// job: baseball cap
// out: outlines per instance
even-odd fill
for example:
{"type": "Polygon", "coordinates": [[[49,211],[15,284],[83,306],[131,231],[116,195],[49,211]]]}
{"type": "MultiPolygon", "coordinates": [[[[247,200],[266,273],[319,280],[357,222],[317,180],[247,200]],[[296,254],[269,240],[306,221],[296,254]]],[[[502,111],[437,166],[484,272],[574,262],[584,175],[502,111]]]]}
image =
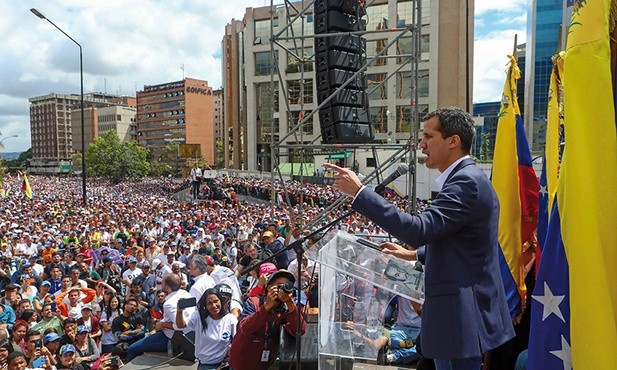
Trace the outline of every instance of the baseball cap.
{"type": "Polygon", "coordinates": [[[84,325],[79,325],[77,329],[77,334],[89,333],[91,331],[84,325]]]}
{"type": "Polygon", "coordinates": [[[207,255],[205,256],[204,257],[208,265],[212,266],[214,261],[213,262],[213,258],[210,256],[207,255]]]}
{"type": "Polygon", "coordinates": [[[42,282],[41,285],[42,286],[50,286],[51,288],[51,283],[48,281],[46,280],[42,282]]]}
{"type": "Polygon", "coordinates": [[[262,238],[267,237],[272,237],[275,235],[270,231],[266,231],[262,234],[262,238]]]}
{"type": "Polygon", "coordinates": [[[156,268],[160,265],[161,261],[157,258],[155,258],[152,262],[152,267],[156,268]]]}
{"type": "Polygon", "coordinates": [[[76,353],[75,347],[71,344],[67,344],[61,347],[59,352],[61,356],[73,352],[71,353],[76,353]]]}
{"type": "Polygon", "coordinates": [[[137,259],[133,256],[130,256],[128,260],[129,263],[137,263],[137,259]]]}
{"type": "Polygon", "coordinates": [[[286,277],[290,282],[295,283],[295,278],[293,274],[287,270],[282,269],[275,272],[271,275],[267,282],[266,287],[270,286],[271,283],[277,279],[281,277],[286,277]]]}
{"type": "Polygon", "coordinates": [[[273,263],[269,262],[265,262],[267,263],[263,263],[259,268],[259,271],[260,275],[273,273],[277,271],[278,270],[276,266],[273,263]]]}
{"type": "Polygon", "coordinates": [[[143,269],[144,268],[150,268],[150,264],[146,261],[144,261],[140,263],[139,262],[138,267],[143,269]]]}
{"type": "Polygon", "coordinates": [[[104,257],[102,260],[103,264],[104,263],[112,262],[112,260],[108,257],[104,257]]]}
{"type": "Polygon", "coordinates": [[[82,311],[86,309],[91,310],[89,311],[93,311],[92,305],[88,303],[89,304],[84,304],[81,309],[82,311]]]}
{"type": "Polygon", "coordinates": [[[50,342],[57,341],[55,340],[59,340],[62,338],[56,333],[52,332],[50,333],[49,333],[44,336],[44,344],[48,344],[50,342]]]}

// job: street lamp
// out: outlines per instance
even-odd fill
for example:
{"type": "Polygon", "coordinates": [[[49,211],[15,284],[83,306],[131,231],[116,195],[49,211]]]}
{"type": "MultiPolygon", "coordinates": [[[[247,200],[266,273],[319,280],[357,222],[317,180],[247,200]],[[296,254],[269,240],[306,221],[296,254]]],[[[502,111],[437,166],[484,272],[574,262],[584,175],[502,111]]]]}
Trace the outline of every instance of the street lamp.
{"type": "Polygon", "coordinates": [[[16,134],[9,136],[5,137],[1,140],[0,141],[0,147],[2,147],[2,143],[6,140],[10,138],[15,138],[19,136],[18,134],[16,134]]]}
{"type": "Polygon", "coordinates": [[[83,79],[83,65],[82,46],[70,36],[40,12],[34,8],[31,8],[30,11],[39,18],[47,21],[51,24],[66,36],[79,47],[80,65],[80,75],[81,97],[81,145],[82,155],[81,153],[82,161],[82,189],[83,205],[87,207],[86,182],[86,169],[85,146],[85,135],[84,112],[84,102],[83,79]]]}

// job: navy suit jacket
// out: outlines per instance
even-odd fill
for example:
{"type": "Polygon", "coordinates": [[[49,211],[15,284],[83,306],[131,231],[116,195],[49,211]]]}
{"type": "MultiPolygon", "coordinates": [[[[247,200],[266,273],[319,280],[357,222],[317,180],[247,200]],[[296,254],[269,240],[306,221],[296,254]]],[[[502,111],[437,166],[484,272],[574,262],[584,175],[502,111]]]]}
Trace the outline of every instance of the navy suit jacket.
{"type": "Polygon", "coordinates": [[[498,199],[487,177],[471,159],[465,159],[458,164],[447,179],[442,189],[424,213],[416,216],[403,212],[367,187],[360,192],[353,203],[353,208],[373,221],[400,240],[412,246],[426,245],[425,280],[425,300],[422,312],[422,325],[421,334],[423,355],[429,358],[450,359],[476,357],[506,342],[515,335],[507,304],[499,267],[497,231],[499,212],[498,199]]]}

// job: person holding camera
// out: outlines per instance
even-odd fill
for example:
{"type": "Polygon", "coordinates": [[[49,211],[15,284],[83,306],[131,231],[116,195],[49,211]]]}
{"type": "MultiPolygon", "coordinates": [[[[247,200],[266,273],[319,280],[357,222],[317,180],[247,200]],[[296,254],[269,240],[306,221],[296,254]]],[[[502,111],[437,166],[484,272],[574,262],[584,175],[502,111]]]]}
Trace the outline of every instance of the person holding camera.
{"type": "MultiPolygon", "coordinates": [[[[225,362],[231,343],[236,331],[237,317],[229,312],[229,305],[224,303],[225,299],[219,289],[211,288],[206,290],[197,304],[197,310],[192,313],[188,321],[184,319],[183,312],[185,305],[192,302],[193,298],[178,301],[178,308],[176,312],[176,326],[179,328],[188,328],[195,331],[195,356],[199,362],[198,370],[213,370],[218,368],[225,362]]],[[[231,289],[227,287],[229,291],[229,299],[231,296],[231,289]]]]}
{"type": "MultiPolygon", "coordinates": [[[[301,308],[296,306],[293,297],[295,277],[288,270],[278,270],[271,275],[266,285],[266,295],[258,297],[249,297],[245,303],[242,316],[238,326],[237,333],[231,348],[229,362],[233,369],[268,369],[277,357],[280,341],[280,334],[281,326],[291,335],[295,335],[298,322],[298,316],[296,310],[301,308]],[[261,343],[256,343],[257,339],[261,343]]],[[[301,334],[305,334],[306,328],[305,315],[301,315],[301,334]]]]}

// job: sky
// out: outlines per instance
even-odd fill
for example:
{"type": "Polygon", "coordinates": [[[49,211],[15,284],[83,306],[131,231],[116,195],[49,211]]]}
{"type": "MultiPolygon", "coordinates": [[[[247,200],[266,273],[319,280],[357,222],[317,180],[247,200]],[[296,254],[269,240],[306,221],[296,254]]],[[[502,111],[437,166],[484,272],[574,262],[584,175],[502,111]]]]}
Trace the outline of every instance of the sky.
{"type": "MultiPolygon", "coordinates": [[[[84,92],[103,92],[132,96],[145,85],[181,80],[183,76],[204,79],[214,88],[221,88],[221,43],[225,25],[233,19],[242,20],[246,8],[270,5],[270,0],[225,0],[221,2],[209,0],[109,0],[101,1],[79,0],[1,0],[0,5],[0,102],[0,133],[4,152],[21,152],[30,148],[29,102],[27,98],[53,93],[80,94],[79,48],[47,21],[38,18],[28,10],[34,7],[83,46],[84,92]]],[[[514,34],[518,34],[519,43],[526,42],[526,0],[475,0],[474,87],[474,102],[499,101],[505,76],[507,54],[512,53],[514,34]]]]}

